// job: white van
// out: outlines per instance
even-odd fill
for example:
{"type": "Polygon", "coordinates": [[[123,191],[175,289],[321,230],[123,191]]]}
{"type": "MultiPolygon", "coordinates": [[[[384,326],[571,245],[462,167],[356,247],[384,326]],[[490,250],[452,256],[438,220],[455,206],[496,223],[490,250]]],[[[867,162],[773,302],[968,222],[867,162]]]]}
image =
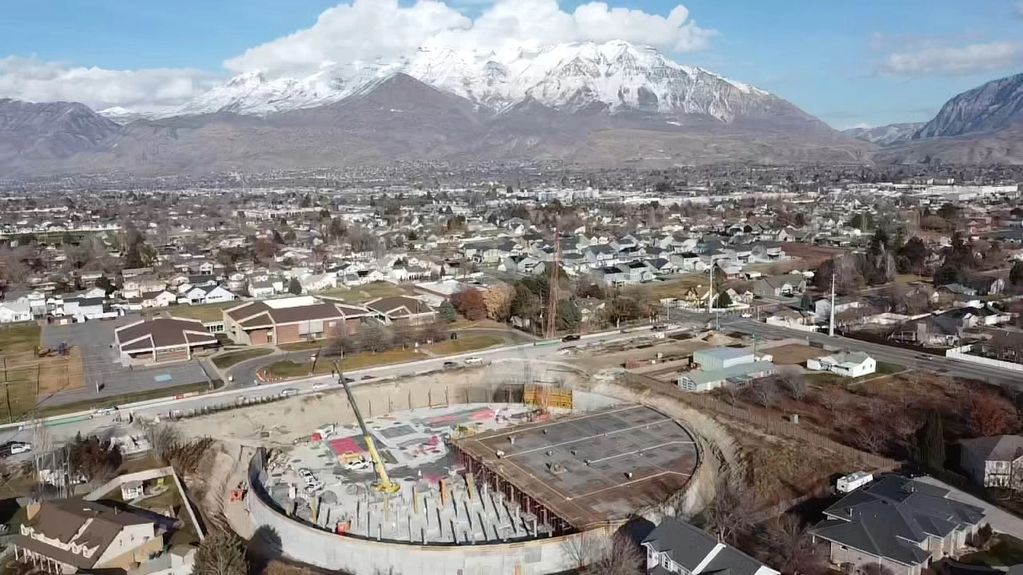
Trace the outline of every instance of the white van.
{"type": "Polygon", "coordinates": [[[464,360],[465,365],[482,365],[483,363],[482,358],[473,356],[475,357],[470,357],[464,360]]]}

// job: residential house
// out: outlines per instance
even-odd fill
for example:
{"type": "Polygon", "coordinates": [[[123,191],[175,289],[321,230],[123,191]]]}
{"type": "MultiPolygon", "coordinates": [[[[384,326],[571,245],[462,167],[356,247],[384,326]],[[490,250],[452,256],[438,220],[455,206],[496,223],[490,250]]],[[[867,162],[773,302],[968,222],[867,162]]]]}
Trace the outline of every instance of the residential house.
{"type": "Polygon", "coordinates": [[[437,320],[437,312],[421,299],[405,296],[395,296],[375,299],[366,303],[366,308],[375,312],[388,323],[400,326],[414,326],[430,324],[437,320]]]}
{"type": "Polygon", "coordinates": [[[237,299],[233,293],[222,286],[214,284],[215,285],[197,286],[193,286],[184,293],[184,297],[188,303],[193,305],[200,304],[207,304],[228,302],[237,299]]]}
{"type": "Polygon", "coordinates": [[[960,441],[960,467],[978,486],[1006,488],[1018,491],[1023,489],[1023,436],[1015,435],[1000,435],[960,441]]]}
{"type": "Polygon", "coordinates": [[[959,346],[963,331],[963,326],[959,318],[942,315],[930,315],[911,320],[898,326],[889,334],[889,338],[895,341],[929,347],[954,347],[959,346]]]}
{"type": "Polygon", "coordinates": [[[752,290],[755,295],[762,297],[783,297],[787,298],[800,296],[805,292],[807,285],[805,277],[801,274],[780,274],[782,275],[764,276],[753,281],[752,290]]]}
{"type": "Polygon", "coordinates": [[[0,301],[0,323],[11,323],[31,321],[33,317],[32,311],[29,302],[27,298],[22,297],[14,300],[0,301]]]}
{"type": "Polygon", "coordinates": [[[35,564],[44,572],[56,574],[70,574],[82,572],[123,572],[137,566],[163,550],[165,533],[174,520],[136,511],[131,509],[114,508],[97,502],[74,499],[56,501],[45,501],[28,505],[27,520],[9,542],[14,551],[15,559],[35,564]]]}
{"type": "Polygon", "coordinates": [[[340,328],[349,334],[357,333],[361,322],[375,314],[366,308],[328,303],[311,296],[299,296],[272,300],[247,302],[223,311],[225,332],[234,342],[249,345],[292,343],[332,337],[340,328]]]}
{"type": "Polygon", "coordinates": [[[215,335],[211,334],[199,320],[172,318],[158,318],[148,321],[142,320],[116,329],[114,333],[114,346],[117,351],[119,360],[122,365],[146,365],[189,360],[197,353],[218,347],[219,342],[215,335]]]}
{"type": "Polygon", "coordinates": [[[852,352],[848,353],[840,353],[807,359],[806,366],[809,370],[830,372],[840,376],[853,378],[873,374],[876,370],[876,360],[863,352],[852,352]]]}
{"type": "Polygon", "coordinates": [[[63,300],[59,313],[54,314],[69,317],[73,317],[76,322],[113,317],[118,316],[117,312],[111,311],[105,303],[104,297],[96,297],[92,298],[84,297],[68,297],[63,300]]]}
{"type": "Polygon", "coordinates": [[[736,549],[722,542],[716,537],[689,524],[671,517],[667,517],[643,539],[642,544],[646,551],[646,572],[651,575],[679,574],[684,575],[779,575],[779,571],[769,567],[736,549]]]}
{"type": "Polygon", "coordinates": [[[934,561],[947,557],[956,557],[967,548],[967,542],[984,523],[985,513],[983,509],[951,499],[948,490],[925,482],[894,475],[888,475],[850,493],[824,511],[825,519],[809,530],[815,541],[825,541],[830,547],[830,561],[837,566],[850,566],[855,569],[874,564],[886,568],[896,575],[919,575],[934,561]]]}
{"type": "Polygon", "coordinates": [[[788,308],[784,308],[767,317],[765,320],[766,324],[807,331],[815,331],[816,329],[814,314],[788,308]]]}

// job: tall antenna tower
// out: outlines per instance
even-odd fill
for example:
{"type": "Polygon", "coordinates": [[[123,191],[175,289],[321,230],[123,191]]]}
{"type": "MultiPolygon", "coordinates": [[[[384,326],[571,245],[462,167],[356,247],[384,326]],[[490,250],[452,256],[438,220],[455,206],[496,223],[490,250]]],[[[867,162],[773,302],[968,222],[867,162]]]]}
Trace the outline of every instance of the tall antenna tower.
{"type": "Polygon", "coordinates": [[[549,339],[554,338],[557,333],[558,293],[558,288],[560,271],[561,255],[560,234],[558,225],[556,226],[554,237],[554,259],[549,277],[549,285],[548,304],[545,331],[545,337],[549,339]]]}

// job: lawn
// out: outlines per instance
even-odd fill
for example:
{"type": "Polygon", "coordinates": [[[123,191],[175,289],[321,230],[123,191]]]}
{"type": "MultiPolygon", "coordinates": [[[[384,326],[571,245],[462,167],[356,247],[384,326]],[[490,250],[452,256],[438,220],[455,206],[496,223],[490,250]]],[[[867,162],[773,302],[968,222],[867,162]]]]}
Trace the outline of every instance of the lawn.
{"type": "Polygon", "coordinates": [[[474,336],[468,336],[453,340],[449,340],[427,346],[426,349],[438,355],[447,355],[461,353],[488,348],[504,343],[501,337],[489,335],[476,335],[474,336]]]}
{"type": "Polygon", "coordinates": [[[313,295],[318,295],[341,299],[348,303],[359,303],[382,297],[399,296],[408,295],[408,292],[400,286],[389,282],[380,281],[357,287],[353,289],[341,287],[325,290],[318,292],[313,295]]]}
{"type": "Polygon", "coordinates": [[[877,362],[876,367],[876,371],[872,374],[856,378],[849,378],[829,373],[820,372],[807,375],[807,378],[812,381],[823,384],[856,384],[884,377],[905,371],[905,367],[901,365],[883,362],[877,362]]]}
{"type": "Polygon", "coordinates": [[[241,362],[271,354],[273,349],[265,348],[254,348],[224,353],[224,354],[214,357],[212,361],[216,367],[223,369],[231,367],[241,362]]]}
{"type": "Polygon", "coordinates": [[[170,316],[198,320],[202,322],[213,322],[223,320],[222,310],[240,305],[244,302],[235,301],[211,304],[197,305],[179,305],[168,309],[170,316]]]}
{"type": "Polygon", "coordinates": [[[39,345],[41,329],[39,325],[35,323],[23,323],[0,327],[0,356],[9,356],[24,353],[35,353],[35,347],[39,345]]]}
{"type": "Polygon", "coordinates": [[[304,341],[277,345],[279,348],[286,351],[303,351],[316,350],[329,344],[328,340],[324,339],[325,340],[304,341]]]}
{"type": "Polygon", "coordinates": [[[654,299],[657,300],[669,298],[682,298],[690,288],[694,288],[701,285],[706,285],[709,281],[709,277],[705,274],[693,274],[687,274],[683,277],[662,281],[657,281],[643,284],[638,288],[645,291],[654,299]]]}
{"type": "Polygon", "coordinates": [[[994,541],[987,549],[966,555],[961,558],[961,562],[975,565],[1002,566],[1010,566],[1023,563],[1023,541],[1007,534],[997,534],[994,541]]]}
{"type": "MultiPolygon", "coordinates": [[[[413,361],[428,358],[424,354],[410,349],[399,349],[377,353],[362,353],[345,357],[342,366],[344,370],[356,370],[383,365],[413,361]]],[[[298,363],[291,361],[280,361],[267,366],[266,371],[271,377],[284,378],[295,378],[329,374],[333,371],[333,358],[325,358],[316,363],[315,371],[310,374],[311,363],[298,363]]]]}

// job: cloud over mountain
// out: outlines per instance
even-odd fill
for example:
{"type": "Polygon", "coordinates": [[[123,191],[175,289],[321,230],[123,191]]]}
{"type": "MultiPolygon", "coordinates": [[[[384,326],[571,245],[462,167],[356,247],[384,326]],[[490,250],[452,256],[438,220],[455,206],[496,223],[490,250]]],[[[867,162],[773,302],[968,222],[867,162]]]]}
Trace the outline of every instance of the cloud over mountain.
{"type": "Polygon", "coordinates": [[[602,2],[584,3],[571,12],[563,11],[555,0],[499,0],[472,19],[447,4],[433,0],[421,0],[405,7],[394,0],[354,0],[325,10],[312,26],[252,48],[224,63],[225,68],[235,73],[259,70],[271,76],[310,74],[327,65],[388,61],[410,56],[419,48],[493,51],[499,53],[534,49],[564,42],[622,40],[653,46],[668,52],[687,52],[706,48],[716,32],[697,26],[684,6],[678,5],[665,16],[632,9],[612,7],[602,2]]]}

